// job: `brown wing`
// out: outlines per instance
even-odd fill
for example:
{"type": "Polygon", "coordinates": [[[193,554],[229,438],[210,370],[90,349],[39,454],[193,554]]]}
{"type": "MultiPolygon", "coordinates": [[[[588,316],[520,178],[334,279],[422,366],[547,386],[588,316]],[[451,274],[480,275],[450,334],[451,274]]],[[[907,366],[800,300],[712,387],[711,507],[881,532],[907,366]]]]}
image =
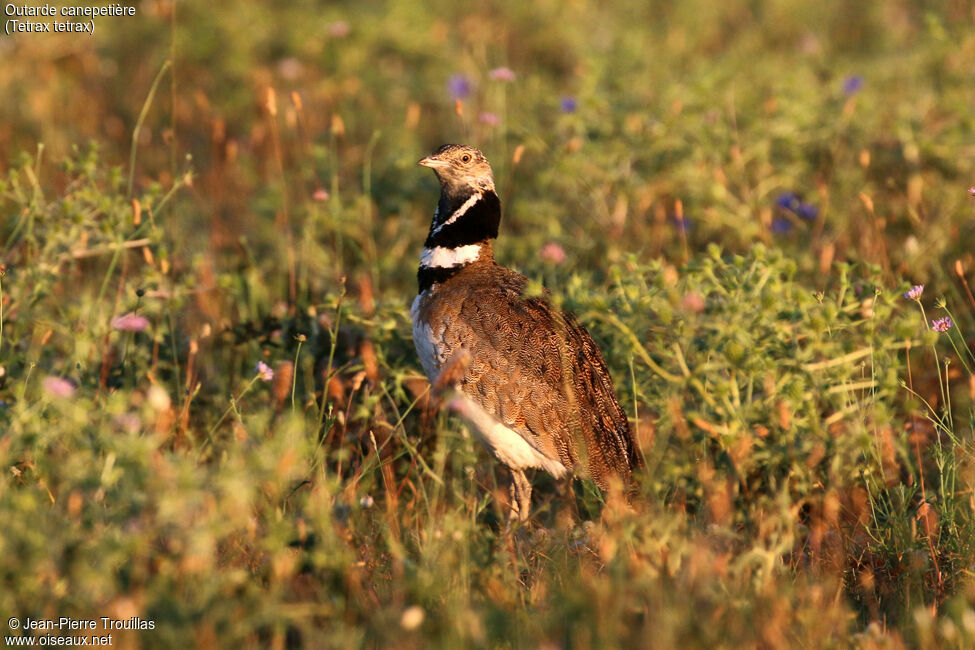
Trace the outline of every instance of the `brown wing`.
{"type": "Polygon", "coordinates": [[[609,477],[615,474],[628,483],[631,468],[639,467],[641,461],[626,417],[615,396],[613,385],[601,353],[590,335],[571,314],[560,313],[543,297],[524,297],[525,277],[495,265],[481,283],[445,283],[441,291],[457,291],[450,303],[458,309],[444,335],[449,349],[457,349],[462,345],[470,352],[471,360],[461,384],[463,392],[536,446],[542,453],[580,474],[589,474],[604,490],[609,484],[609,477]]]}

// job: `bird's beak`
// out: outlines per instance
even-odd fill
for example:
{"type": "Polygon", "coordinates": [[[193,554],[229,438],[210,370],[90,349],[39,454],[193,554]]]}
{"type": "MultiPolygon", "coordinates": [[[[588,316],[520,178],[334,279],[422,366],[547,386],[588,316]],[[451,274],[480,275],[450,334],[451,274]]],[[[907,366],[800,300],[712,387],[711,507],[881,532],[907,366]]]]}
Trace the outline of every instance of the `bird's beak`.
{"type": "Polygon", "coordinates": [[[434,169],[446,167],[449,163],[431,156],[427,156],[418,161],[416,165],[428,167],[434,169]]]}

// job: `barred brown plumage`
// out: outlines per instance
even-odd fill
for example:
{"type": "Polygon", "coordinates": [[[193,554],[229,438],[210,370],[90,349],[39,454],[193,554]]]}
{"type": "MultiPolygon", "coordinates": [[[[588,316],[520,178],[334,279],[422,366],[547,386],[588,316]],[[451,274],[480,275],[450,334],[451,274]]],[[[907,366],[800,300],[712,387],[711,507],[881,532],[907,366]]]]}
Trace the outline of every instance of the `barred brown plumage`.
{"type": "Polygon", "coordinates": [[[627,419],[615,395],[612,379],[596,343],[571,313],[562,313],[544,296],[526,296],[527,278],[495,263],[490,239],[496,238],[501,215],[490,166],[479,150],[464,145],[445,145],[418,164],[433,168],[441,183],[441,197],[421,259],[418,275],[419,292],[411,310],[415,346],[427,375],[433,382],[455,354],[465,350],[470,357],[456,386],[457,397],[449,403],[469,422],[490,452],[511,471],[511,516],[524,520],[529,516],[531,485],[523,471],[532,468],[543,469],[559,479],[568,473],[591,478],[601,489],[608,489],[616,476],[625,488],[631,485],[633,470],[642,466],[642,460],[627,419]]]}

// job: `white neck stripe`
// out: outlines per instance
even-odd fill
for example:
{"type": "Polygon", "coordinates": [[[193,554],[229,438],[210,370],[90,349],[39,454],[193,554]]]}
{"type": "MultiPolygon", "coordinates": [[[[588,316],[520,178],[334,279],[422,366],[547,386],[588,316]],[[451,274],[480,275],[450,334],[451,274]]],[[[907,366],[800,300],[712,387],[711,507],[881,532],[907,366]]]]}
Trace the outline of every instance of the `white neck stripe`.
{"type": "Polygon", "coordinates": [[[452,248],[440,247],[424,248],[420,256],[420,266],[426,268],[449,268],[468,264],[479,259],[480,249],[480,244],[472,244],[452,248]]]}
{"type": "MultiPolygon", "coordinates": [[[[435,235],[443,228],[453,223],[466,213],[476,202],[482,198],[483,194],[479,192],[470,197],[456,210],[455,210],[445,222],[434,228],[430,234],[435,235]]],[[[437,213],[439,213],[439,205],[438,207],[437,213]]]]}

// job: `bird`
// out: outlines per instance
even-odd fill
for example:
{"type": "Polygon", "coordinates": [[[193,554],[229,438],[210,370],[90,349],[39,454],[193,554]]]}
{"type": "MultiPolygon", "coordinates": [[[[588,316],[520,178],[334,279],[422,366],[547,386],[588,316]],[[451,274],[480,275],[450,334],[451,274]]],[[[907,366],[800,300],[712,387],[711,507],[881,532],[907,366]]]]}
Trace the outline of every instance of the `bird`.
{"type": "Polygon", "coordinates": [[[424,372],[433,385],[448,380],[454,392],[447,405],[464,419],[493,457],[510,471],[509,517],[523,522],[530,517],[532,485],[525,471],[543,470],[557,479],[568,477],[590,478],[605,491],[617,480],[622,488],[632,488],[634,472],[644,465],[628,420],[617,399],[612,379],[597,343],[574,315],[553,305],[548,293],[529,295],[528,278],[495,262],[492,241],[498,237],[502,211],[490,164],[481,151],[469,145],[445,144],[416,164],[432,169],[440,182],[440,196],[420,258],[417,295],[410,309],[414,344],[424,372]]]}

